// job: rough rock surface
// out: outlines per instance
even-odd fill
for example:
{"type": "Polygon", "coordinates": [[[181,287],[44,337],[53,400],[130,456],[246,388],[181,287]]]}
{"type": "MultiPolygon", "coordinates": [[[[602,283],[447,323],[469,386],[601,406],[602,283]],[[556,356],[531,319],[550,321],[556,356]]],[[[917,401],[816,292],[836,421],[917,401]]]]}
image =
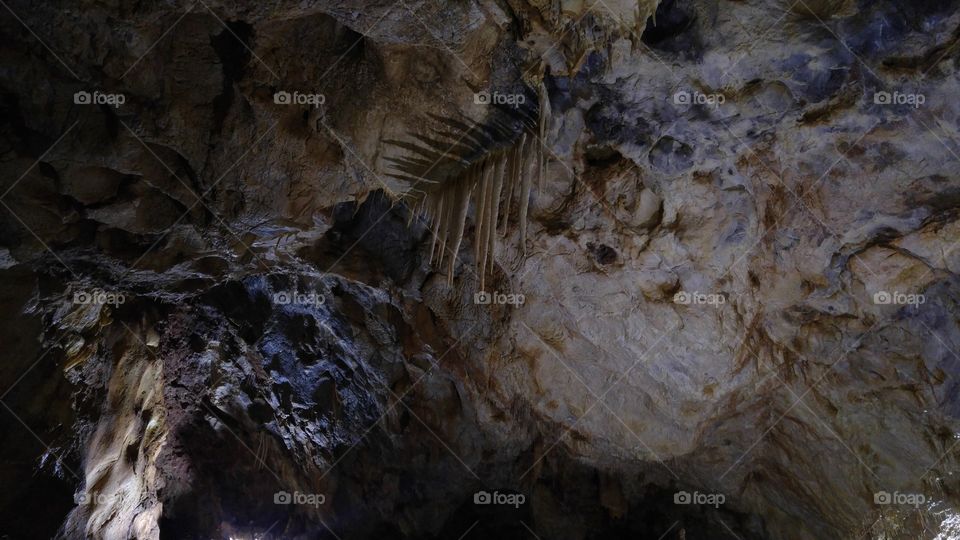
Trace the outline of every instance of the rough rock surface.
{"type": "Polygon", "coordinates": [[[10,538],[522,538],[960,538],[957,492],[960,250],[959,2],[868,0],[731,1],[227,2],[10,2],[1,9],[0,262],[3,361],[0,365],[0,532],[10,538]],[[453,284],[430,264],[430,231],[392,196],[417,186],[390,173],[396,144],[437,127],[432,115],[486,121],[491,107],[474,98],[479,91],[512,95],[542,82],[548,96],[547,181],[533,192],[525,246],[515,217],[498,243],[489,304],[480,303],[469,226],[453,284]],[[474,504],[477,490],[524,495],[518,506],[474,504]],[[321,102],[277,103],[276,92],[323,97],[321,102]],[[683,491],[695,498],[722,496],[722,504],[674,504],[683,491]],[[498,304],[506,295],[523,295],[523,305],[498,304]]]}

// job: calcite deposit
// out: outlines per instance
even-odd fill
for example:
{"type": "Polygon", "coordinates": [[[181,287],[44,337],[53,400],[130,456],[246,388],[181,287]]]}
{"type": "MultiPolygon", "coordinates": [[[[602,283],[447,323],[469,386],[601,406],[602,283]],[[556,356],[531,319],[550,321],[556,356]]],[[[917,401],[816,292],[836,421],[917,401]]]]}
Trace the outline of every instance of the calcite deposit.
{"type": "Polygon", "coordinates": [[[0,155],[0,486],[0,536],[11,539],[372,538],[929,539],[960,538],[960,355],[960,104],[960,2],[924,0],[590,0],[115,2],[0,2],[0,155]]]}

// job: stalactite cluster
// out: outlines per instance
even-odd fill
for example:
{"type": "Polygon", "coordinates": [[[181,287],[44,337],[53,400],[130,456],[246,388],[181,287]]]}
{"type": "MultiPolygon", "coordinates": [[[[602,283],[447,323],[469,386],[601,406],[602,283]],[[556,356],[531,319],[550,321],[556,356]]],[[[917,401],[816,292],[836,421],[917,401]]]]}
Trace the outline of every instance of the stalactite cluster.
{"type": "Polygon", "coordinates": [[[434,119],[449,129],[437,132],[431,136],[412,135],[418,142],[386,141],[414,155],[387,158],[394,165],[394,176],[414,183],[407,193],[407,201],[415,210],[414,214],[424,216],[431,226],[431,262],[441,269],[446,261],[448,283],[452,283],[455,274],[457,257],[463,240],[472,199],[474,230],[474,259],[480,282],[480,289],[484,288],[486,275],[493,269],[496,237],[508,235],[511,209],[516,204],[520,235],[520,250],[525,252],[530,197],[534,178],[541,187],[545,176],[545,138],[550,108],[545,86],[540,83],[536,110],[514,109],[485,123],[453,119],[432,115],[434,119]]]}

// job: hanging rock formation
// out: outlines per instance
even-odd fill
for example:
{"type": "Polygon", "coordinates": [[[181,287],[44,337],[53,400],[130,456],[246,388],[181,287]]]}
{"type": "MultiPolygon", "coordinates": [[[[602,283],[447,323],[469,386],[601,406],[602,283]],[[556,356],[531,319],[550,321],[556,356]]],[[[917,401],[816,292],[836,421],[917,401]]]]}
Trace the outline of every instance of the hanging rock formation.
{"type": "Polygon", "coordinates": [[[958,537],[960,224],[959,2],[919,1],[618,1],[340,2],[8,2],[2,6],[0,257],[3,357],[0,367],[0,534],[10,538],[537,538],[945,539],[958,537]]]}

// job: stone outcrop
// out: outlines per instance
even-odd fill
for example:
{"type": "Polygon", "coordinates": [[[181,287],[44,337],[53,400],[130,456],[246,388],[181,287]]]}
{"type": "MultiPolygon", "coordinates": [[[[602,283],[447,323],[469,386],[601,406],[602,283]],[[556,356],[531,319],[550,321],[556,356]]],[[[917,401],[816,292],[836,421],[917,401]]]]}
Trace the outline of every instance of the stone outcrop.
{"type": "Polygon", "coordinates": [[[539,538],[957,538],[957,417],[960,160],[957,63],[960,17],[957,2],[736,1],[216,2],[192,4],[67,2],[57,5],[10,1],[0,13],[3,46],[0,210],[1,340],[7,361],[0,364],[1,532],[16,538],[539,538]],[[476,259],[479,197],[469,199],[460,250],[446,245],[445,265],[431,264],[434,229],[406,203],[426,179],[442,183],[523,137],[539,145],[544,181],[501,196],[483,286],[476,259]],[[479,125],[465,151],[430,160],[422,141],[466,120],[479,125]],[[397,159],[423,168],[418,176],[396,174],[397,159]]]}

